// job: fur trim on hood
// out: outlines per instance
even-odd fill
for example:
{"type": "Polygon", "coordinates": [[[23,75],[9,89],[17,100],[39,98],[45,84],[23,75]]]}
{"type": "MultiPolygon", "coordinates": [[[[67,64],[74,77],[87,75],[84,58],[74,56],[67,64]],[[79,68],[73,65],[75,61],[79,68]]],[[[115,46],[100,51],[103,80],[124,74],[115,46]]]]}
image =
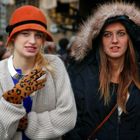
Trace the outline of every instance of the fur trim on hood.
{"type": "Polygon", "coordinates": [[[139,8],[134,5],[136,4],[125,3],[121,3],[118,2],[114,3],[109,3],[101,5],[97,8],[96,12],[92,15],[81,25],[80,30],[77,35],[74,43],[72,47],[72,51],[71,53],[72,57],[74,57],[76,61],[80,61],[84,59],[87,54],[92,48],[94,45],[92,44],[92,40],[96,38],[100,32],[105,22],[108,18],[117,16],[124,15],[128,16],[134,23],[140,26],[140,12],[139,8]]]}

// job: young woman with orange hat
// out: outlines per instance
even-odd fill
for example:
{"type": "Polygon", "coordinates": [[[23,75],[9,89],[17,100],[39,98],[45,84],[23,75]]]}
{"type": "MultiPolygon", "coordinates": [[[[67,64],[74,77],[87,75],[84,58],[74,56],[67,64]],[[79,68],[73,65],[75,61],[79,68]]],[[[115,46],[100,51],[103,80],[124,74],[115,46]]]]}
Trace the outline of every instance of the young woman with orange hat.
{"type": "Polygon", "coordinates": [[[122,2],[113,2],[111,3],[107,3],[100,5],[93,15],[91,15],[87,21],[82,25],[78,33],[71,49],[71,54],[74,58],[74,62],[68,68],[74,93],[75,96],[78,114],[77,121],[76,125],[74,129],[64,136],[64,140],[140,140],[140,67],[139,63],[140,59],[140,10],[135,5],[127,3],[122,2]]]}
{"type": "Polygon", "coordinates": [[[62,135],[64,134],[74,127],[76,119],[76,110],[75,103],[68,75],[65,68],[63,63],[57,56],[53,55],[43,55],[42,53],[44,44],[46,40],[52,40],[51,36],[47,30],[46,19],[44,15],[41,10],[36,7],[27,5],[18,8],[14,12],[11,17],[10,22],[6,29],[9,34],[7,42],[7,46],[12,48],[13,53],[11,57],[0,62],[0,96],[1,94],[0,103],[0,140],[26,140],[30,139],[39,140],[46,140],[51,139],[60,140],[62,135]]]}

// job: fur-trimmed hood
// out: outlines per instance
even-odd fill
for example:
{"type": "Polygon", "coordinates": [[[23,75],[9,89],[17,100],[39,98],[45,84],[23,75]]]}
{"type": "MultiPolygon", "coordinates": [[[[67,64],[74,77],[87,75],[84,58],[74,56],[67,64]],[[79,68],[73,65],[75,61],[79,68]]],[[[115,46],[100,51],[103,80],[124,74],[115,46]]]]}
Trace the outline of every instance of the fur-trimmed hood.
{"type": "Polygon", "coordinates": [[[140,9],[133,4],[127,3],[121,3],[118,2],[114,3],[109,3],[101,5],[97,8],[96,12],[87,19],[81,26],[79,32],[78,32],[72,47],[71,55],[73,56],[76,61],[80,61],[84,59],[87,54],[94,46],[94,44],[92,44],[92,40],[97,37],[105,22],[108,18],[117,16],[124,15],[128,16],[130,20],[131,20],[136,24],[140,26],[140,9]]]}

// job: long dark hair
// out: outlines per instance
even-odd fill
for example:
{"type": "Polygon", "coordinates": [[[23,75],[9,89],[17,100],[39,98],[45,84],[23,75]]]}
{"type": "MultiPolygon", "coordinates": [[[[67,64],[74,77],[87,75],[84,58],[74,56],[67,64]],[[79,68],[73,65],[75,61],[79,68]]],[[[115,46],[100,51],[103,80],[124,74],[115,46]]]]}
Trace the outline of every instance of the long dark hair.
{"type": "MultiPolygon", "coordinates": [[[[129,36],[129,39],[128,48],[125,54],[125,58],[124,60],[125,64],[123,67],[123,69],[119,76],[119,80],[117,94],[117,102],[120,107],[121,107],[124,112],[127,112],[126,107],[127,97],[129,93],[129,88],[131,83],[134,83],[140,90],[140,81],[139,77],[138,66],[136,58],[136,56],[133,44],[130,38],[129,36]]],[[[100,57],[99,70],[100,68],[99,78],[100,84],[99,89],[101,92],[101,97],[104,98],[104,102],[106,106],[108,104],[110,100],[109,87],[111,80],[111,71],[108,59],[105,53],[101,44],[100,43],[99,52],[100,57]]]]}

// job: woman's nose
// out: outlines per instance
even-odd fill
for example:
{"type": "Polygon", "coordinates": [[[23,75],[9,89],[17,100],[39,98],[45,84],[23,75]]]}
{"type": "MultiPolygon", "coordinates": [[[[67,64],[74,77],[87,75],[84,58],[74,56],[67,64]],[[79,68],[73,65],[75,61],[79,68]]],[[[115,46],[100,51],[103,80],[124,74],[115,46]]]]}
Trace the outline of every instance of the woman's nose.
{"type": "Polygon", "coordinates": [[[119,42],[118,41],[118,39],[117,34],[113,34],[112,38],[112,42],[115,43],[119,42]]]}
{"type": "Polygon", "coordinates": [[[34,34],[31,34],[29,40],[29,41],[31,44],[35,44],[36,43],[36,39],[34,34]]]}

